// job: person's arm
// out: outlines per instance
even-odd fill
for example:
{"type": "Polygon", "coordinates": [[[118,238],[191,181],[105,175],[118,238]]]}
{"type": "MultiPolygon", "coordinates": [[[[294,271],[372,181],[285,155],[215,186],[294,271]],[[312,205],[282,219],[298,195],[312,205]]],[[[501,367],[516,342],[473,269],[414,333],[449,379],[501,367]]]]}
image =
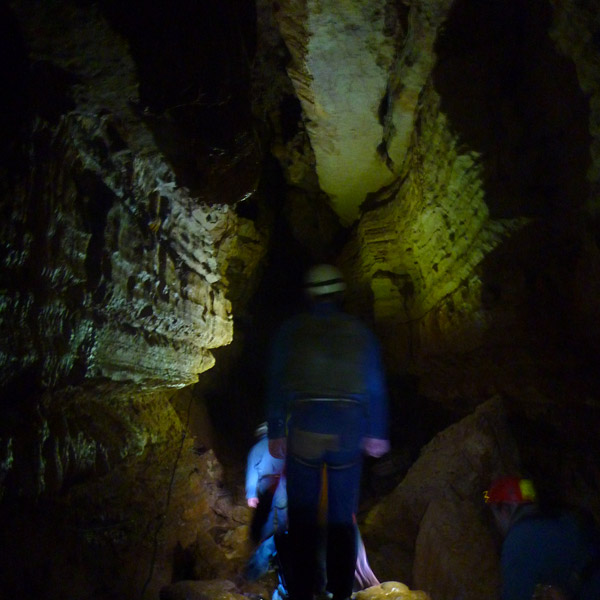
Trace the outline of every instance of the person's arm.
{"type": "Polygon", "coordinates": [[[250,451],[248,456],[246,472],[246,497],[248,506],[255,508],[258,504],[258,495],[257,491],[258,479],[258,472],[256,468],[256,444],[250,451]]]}
{"type": "Polygon", "coordinates": [[[269,452],[273,458],[284,459],[287,453],[287,440],[284,436],[279,438],[271,439],[269,441],[269,452]]]}

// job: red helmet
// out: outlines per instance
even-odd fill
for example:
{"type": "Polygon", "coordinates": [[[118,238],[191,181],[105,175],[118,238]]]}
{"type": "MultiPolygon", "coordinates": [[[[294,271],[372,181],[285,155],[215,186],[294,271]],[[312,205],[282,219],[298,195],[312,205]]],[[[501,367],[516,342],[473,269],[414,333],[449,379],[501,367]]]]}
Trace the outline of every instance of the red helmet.
{"type": "Polygon", "coordinates": [[[537,497],[535,489],[531,480],[517,477],[507,476],[496,479],[491,485],[489,490],[484,493],[486,503],[494,504],[503,503],[510,503],[521,504],[534,503],[537,497]]]}

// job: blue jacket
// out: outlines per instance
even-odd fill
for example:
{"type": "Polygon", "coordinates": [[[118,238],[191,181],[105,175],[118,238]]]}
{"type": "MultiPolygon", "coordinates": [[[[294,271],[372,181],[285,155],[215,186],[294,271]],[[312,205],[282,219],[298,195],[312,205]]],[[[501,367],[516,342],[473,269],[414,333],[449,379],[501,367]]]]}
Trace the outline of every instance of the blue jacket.
{"type": "Polygon", "coordinates": [[[267,410],[269,437],[273,439],[286,436],[288,417],[294,407],[295,402],[304,398],[335,398],[356,400],[362,410],[362,436],[387,440],[387,394],[379,344],[372,332],[358,319],[339,310],[334,303],[316,303],[310,312],[294,316],[281,327],[274,340],[270,356],[267,387],[267,410]]]}
{"type": "Polygon", "coordinates": [[[579,517],[569,511],[551,516],[538,514],[518,519],[509,530],[502,547],[501,562],[503,586],[502,600],[531,600],[537,584],[548,584],[557,586],[567,592],[570,597],[580,600],[599,600],[598,587],[593,592],[591,588],[598,585],[598,577],[593,577],[591,571],[600,559],[600,547],[597,533],[593,526],[585,525],[579,517]]]}

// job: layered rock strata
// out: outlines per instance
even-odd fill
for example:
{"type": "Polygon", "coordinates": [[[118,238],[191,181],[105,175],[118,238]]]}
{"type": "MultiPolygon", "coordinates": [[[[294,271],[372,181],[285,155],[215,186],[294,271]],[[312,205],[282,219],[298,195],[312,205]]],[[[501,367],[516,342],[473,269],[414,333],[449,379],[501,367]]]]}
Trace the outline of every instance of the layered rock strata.
{"type": "Polygon", "coordinates": [[[215,362],[209,350],[230,343],[233,332],[231,305],[227,297],[228,277],[250,282],[265,251],[265,238],[249,220],[239,218],[232,206],[199,199],[183,186],[155,143],[155,138],[136,108],[139,101],[135,68],[124,40],[114,33],[95,7],[38,7],[21,2],[16,11],[31,49],[29,60],[39,80],[32,81],[39,114],[30,126],[29,171],[3,199],[8,218],[3,223],[5,282],[3,293],[3,381],[25,376],[49,387],[96,378],[135,382],[145,387],[180,387],[192,382],[215,362]],[[48,85],[56,97],[48,96],[48,85]]]}

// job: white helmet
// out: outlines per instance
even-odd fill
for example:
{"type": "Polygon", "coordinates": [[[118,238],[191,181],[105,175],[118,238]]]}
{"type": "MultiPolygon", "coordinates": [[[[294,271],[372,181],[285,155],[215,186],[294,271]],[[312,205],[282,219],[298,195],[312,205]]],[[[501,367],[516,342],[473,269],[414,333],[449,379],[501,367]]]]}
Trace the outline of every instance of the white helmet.
{"type": "Polygon", "coordinates": [[[268,433],[268,426],[267,422],[262,422],[264,423],[259,424],[255,430],[254,433],[255,437],[260,438],[265,437],[268,433]]]}
{"type": "Polygon", "coordinates": [[[307,271],[304,280],[304,286],[308,294],[312,297],[322,296],[338,292],[343,292],[346,288],[342,273],[337,267],[329,264],[320,264],[312,267],[307,271]]]}

